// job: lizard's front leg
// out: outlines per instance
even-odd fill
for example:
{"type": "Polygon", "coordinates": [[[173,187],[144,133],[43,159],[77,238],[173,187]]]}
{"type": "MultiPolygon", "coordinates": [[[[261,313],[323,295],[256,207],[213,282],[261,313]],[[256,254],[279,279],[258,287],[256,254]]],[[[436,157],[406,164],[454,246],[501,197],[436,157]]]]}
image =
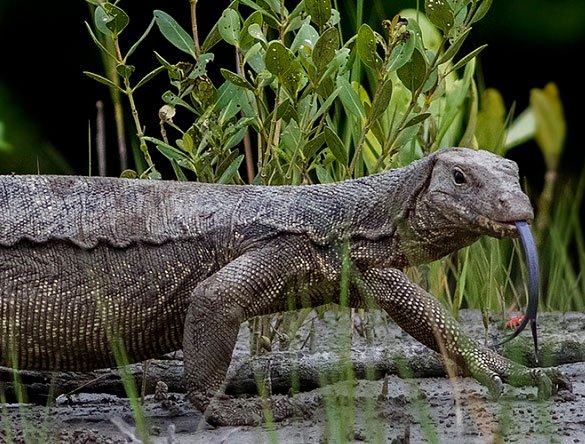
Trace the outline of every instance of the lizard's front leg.
{"type": "Polygon", "coordinates": [[[453,360],[488,388],[492,397],[497,398],[501,393],[504,382],[517,386],[538,386],[539,396],[545,398],[550,396],[560,389],[572,390],[570,381],[556,368],[528,368],[505,358],[491,350],[483,348],[464,333],[457,322],[450,314],[435,298],[413,283],[398,269],[370,269],[357,278],[358,296],[366,303],[375,305],[385,310],[400,327],[423,344],[453,360]]]}
{"type": "MultiPolygon", "coordinates": [[[[251,399],[229,399],[223,396],[224,382],[241,323],[254,316],[288,309],[287,292],[311,271],[310,251],[304,251],[302,242],[289,242],[281,236],[278,241],[246,253],[239,257],[199,284],[193,291],[185,322],[183,345],[185,364],[185,384],[189,399],[204,413],[207,420],[212,423],[228,425],[254,424],[263,421],[263,403],[258,397],[251,399]]],[[[274,421],[290,416],[294,413],[292,401],[284,397],[270,399],[270,405],[274,421]]]]}

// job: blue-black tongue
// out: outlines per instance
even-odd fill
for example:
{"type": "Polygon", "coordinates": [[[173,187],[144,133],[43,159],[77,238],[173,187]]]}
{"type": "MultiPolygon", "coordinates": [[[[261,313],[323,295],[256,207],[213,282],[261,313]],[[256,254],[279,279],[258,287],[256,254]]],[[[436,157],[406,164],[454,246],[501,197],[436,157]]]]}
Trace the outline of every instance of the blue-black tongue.
{"type": "Polygon", "coordinates": [[[524,317],[521,323],[513,333],[498,345],[502,345],[519,335],[524,329],[529,322],[530,322],[535,351],[535,360],[538,365],[538,347],[536,317],[538,308],[539,290],[539,271],[538,258],[535,244],[530,227],[526,221],[516,221],[515,224],[518,230],[524,248],[528,274],[528,306],[524,317]]]}

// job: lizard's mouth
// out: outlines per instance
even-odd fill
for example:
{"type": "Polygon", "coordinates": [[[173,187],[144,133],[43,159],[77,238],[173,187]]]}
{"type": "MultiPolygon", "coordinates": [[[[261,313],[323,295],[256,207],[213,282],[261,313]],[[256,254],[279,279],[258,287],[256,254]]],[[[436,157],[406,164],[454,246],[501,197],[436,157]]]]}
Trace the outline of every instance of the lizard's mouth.
{"type": "Polygon", "coordinates": [[[477,220],[478,225],[484,230],[485,230],[492,236],[498,238],[507,238],[511,237],[515,238],[519,236],[518,230],[515,224],[516,221],[500,221],[491,219],[485,216],[479,216],[477,220]]]}

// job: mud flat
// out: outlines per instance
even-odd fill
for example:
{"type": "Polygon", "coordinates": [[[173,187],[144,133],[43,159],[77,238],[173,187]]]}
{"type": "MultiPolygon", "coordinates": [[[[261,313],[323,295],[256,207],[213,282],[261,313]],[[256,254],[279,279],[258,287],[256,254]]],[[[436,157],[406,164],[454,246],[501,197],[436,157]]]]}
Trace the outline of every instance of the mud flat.
{"type": "MultiPolygon", "coordinates": [[[[150,363],[146,384],[148,394],[142,407],[152,443],[338,443],[392,443],[447,442],[451,444],[507,442],[555,443],[585,443],[585,315],[578,313],[544,313],[539,316],[542,363],[559,365],[573,383],[573,393],[561,392],[551,400],[538,401],[535,388],[520,389],[507,386],[499,402],[490,401],[485,389],[469,377],[446,378],[443,364],[437,356],[412,339],[379,312],[370,316],[371,329],[361,329],[361,319],[355,320],[353,331],[347,313],[327,313],[324,319],[315,318],[297,331],[288,351],[275,350],[253,359],[248,356],[249,333],[245,325],[241,329],[229,374],[229,391],[243,398],[255,392],[255,376],[258,371],[269,372],[273,393],[288,393],[292,379],[298,392],[294,396],[306,409],[305,416],[270,425],[214,428],[204,423],[200,414],[185,398],[182,392],[182,364],[181,353],[150,363]],[[154,388],[161,380],[169,389],[165,400],[155,399],[154,388]],[[413,377],[405,380],[397,375],[406,371],[413,377]],[[349,368],[353,378],[346,380],[349,368]]],[[[25,404],[15,403],[10,370],[2,369],[0,379],[8,403],[1,405],[0,442],[130,443],[135,435],[133,414],[116,370],[102,370],[90,373],[66,373],[50,374],[22,372],[21,385],[30,401],[25,404]],[[61,395],[47,406],[50,390],[61,395]]],[[[461,310],[460,319],[468,333],[482,342],[486,336],[479,312],[461,310]]],[[[532,362],[531,336],[526,333],[504,349],[503,353],[532,362]]],[[[503,333],[490,325],[487,343],[496,343],[503,333]]],[[[131,366],[139,387],[142,381],[142,364],[131,366]]]]}

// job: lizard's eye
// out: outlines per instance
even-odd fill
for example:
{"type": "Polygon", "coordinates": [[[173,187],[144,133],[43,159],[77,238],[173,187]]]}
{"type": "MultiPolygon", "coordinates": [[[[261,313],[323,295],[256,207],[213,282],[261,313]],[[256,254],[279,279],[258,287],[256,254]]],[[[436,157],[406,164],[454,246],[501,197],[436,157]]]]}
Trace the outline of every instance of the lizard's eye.
{"type": "Polygon", "coordinates": [[[458,169],[455,169],[453,172],[453,179],[456,185],[461,185],[467,182],[464,174],[463,173],[463,172],[458,169]]]}

